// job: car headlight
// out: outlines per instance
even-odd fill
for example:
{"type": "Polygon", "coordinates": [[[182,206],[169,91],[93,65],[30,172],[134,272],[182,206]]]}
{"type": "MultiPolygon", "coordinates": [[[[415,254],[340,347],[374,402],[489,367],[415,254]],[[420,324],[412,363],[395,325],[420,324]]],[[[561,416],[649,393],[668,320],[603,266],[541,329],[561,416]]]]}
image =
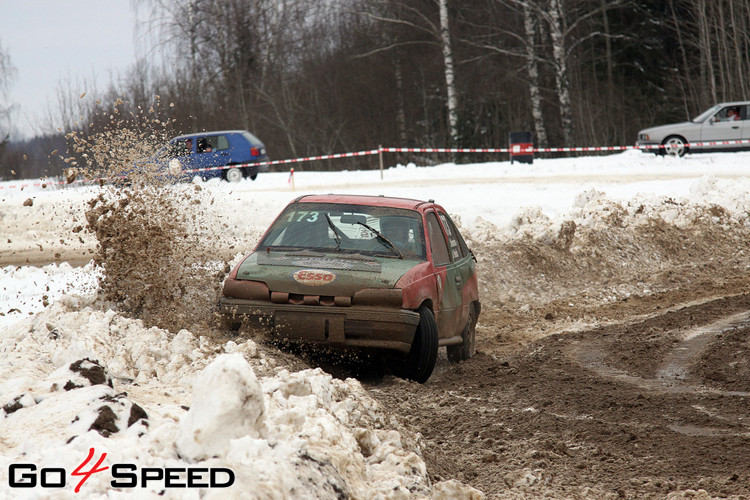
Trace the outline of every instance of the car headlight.
{"type": "Polygon", "coordinates": [[[229,278],[224,282],[223,295],[228,297],[251,300],[259,300],[270,301],[270,293],[266,284],[258,281],[244,280],[238,280],[229,278]]]}
{"type": "Polygon", "coordinates": [[[388,288],[386,289],[363,289],[356,292],[353,297],[352,305],[382,306],[387,307],[401,307],[403,303],[403,291],[399,288],[388,288]]]}

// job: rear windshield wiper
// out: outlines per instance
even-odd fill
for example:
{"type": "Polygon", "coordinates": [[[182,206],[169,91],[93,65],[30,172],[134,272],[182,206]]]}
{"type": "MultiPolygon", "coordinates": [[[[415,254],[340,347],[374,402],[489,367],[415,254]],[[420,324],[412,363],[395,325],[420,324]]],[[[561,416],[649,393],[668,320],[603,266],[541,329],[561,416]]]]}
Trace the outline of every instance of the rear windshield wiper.
{"type": "Polygon", "coordinates": [[[384,242],[394,250],[400,259],[405,259],[401,251],[388,239],[378,231],[373,228],[366,223],[359,221],[355,222],[363,226],[375,234],[378,239],[384,242]]]}

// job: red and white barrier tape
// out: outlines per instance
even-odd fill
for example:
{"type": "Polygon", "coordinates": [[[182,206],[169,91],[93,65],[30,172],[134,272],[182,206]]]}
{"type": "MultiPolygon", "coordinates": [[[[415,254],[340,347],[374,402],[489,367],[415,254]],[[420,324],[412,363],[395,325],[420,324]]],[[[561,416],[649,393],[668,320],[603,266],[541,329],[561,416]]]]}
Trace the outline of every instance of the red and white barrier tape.
{"type": "MultiPolygon", "coordinates": [[[[511,153],[515,155],[522,154],[566,152],[589,152],[639,150],[670,149],[662,145],[649,145],[609,146],[537,148],[525,145],[516,145],[509,148],[432,148],[382,147],[375,149],[346,153],[342,153],[278,160],[214,167],[190,169],[183,172],[192,173],[254,166],[277,165],[290,164],[335,159],[369,156],[385,153],[511,153]]],[[[103,184],[124,177],[111,177],[107,178],[83,179],[70,182],[49,180],[40,182],[4,186],[0,184],[0,189],[23,189],[27,187],[43,187],[59,185],[88,183],[97,184],[103,184]]],[[[689,143],[684,144],[684,148],[712,146],[726,146],[750,144],[750,140],[727,140],[725,141],[712,141],[689,143]]]]}

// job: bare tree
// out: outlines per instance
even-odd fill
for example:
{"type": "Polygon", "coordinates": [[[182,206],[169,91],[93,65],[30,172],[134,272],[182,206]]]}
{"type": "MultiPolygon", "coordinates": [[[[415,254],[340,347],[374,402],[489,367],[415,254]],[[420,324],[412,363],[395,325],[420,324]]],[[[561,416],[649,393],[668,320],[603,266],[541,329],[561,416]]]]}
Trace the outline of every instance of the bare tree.
{"type": "Polygon", "coordinates": [[[7,103],[8,93],[15,78],[16,70],[11,61],[10,56],[0,43],[0,141],[5,141],[9,137],[12,126],[11,119],[13,108],[12,104],[7,103]]]}
{"type": "Polygon", "coordinates": [[[538,23],[537,17],[527,3],[522,6],[523,11],[524,25],[524,32],[526,44],[526,63],[527,73],[529,81],[528,86],[536,139],[538,147],[547,147],[548,142],[546,128],[543,117],[537,49],[536,46],[536,38],[538,23]]]}
{"type": "Polygon", "coordinates": [[[449,129],[450,141],[453,146],[458,145],[458,105],[455,81],[453,58],[453,53],[451,45],[447,0],[439,0],[440,24],[440,36],[444,63],[447,99],[447,109],[449,129]]]}

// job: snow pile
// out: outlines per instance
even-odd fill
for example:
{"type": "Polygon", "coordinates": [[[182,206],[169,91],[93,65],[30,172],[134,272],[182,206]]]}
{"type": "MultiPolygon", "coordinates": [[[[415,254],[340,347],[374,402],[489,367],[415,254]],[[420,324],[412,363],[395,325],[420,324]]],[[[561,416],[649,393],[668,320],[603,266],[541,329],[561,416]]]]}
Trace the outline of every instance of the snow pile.
{"type": "MultiPolygon", "coordinates": [[[[39,467],[64,467],[69,474],[84,460],[89,449],[108,454],[104,464],[133,463],[141,467],[224,467],[232,470],[236,480],[230,488],[211,492],[233,498],[287,498],[294,497],[327,498],[338,496],[395,498],[431,496],[431,487],[416,439],[388,418],[355,379],[337,380],[319,369],[291,373],[266,356],[252,341],[218,346],[183,329],[175,335],[156,327],[144,328],[143,322],[93,308],[90,299],[67,295],[38,314],[0,329],[0,441],[2,448],[0,467],[5,470],[12,463],[32,463],[39,467]],[[255,371],[270,375],[258,378],[255,371]]],[[[81,488],[88,498],[112,494],[109,473],[93,474],[81,488]]],[[[185,490],[164,488],[164,482],[153,481],[146,490],[172,498],[183,498],[185,490]]],[[[470,494],[470,487],[442,483],[438,489],[470,494]]],[[[4,482],[0,486],[0,496],[21,494],[4,482]]],[[[64,491],[72,497],[77,478],[70,477],[64,491]]]]}
{"type": "Polygon", "coordinates": [[[75,268],[66,262],[58,264],[52,264],[39,268],[28,266],[8,266],[0,268],[0,327],[13,323],[41,311],[67,293],[74,293],[81,295],[95,293],[100,272],[91,262],[86,266],[75,268]]]}
{"type": "Polygon", "coordinates": [[[525,207],[515,212],[506,228],[479,218],[472,227],[463,227],[463,232],[479,261],[480,294],[483,301],[483,323],[511,324],[516,314],[538,316],[540,321],[565,315],[569,304],[593,308],[632,297],[677,290],[701,283],[706,288],[750,271],[750,253],[747,249],[750,233],[750,180],[744,178],[729,180],[704,175],[690,184],[690,196],[678,197],[649,194],[637,195],[626,201],[616,200],[600,189],[593,187],[582,190],[574,198],[572,210],[562,215],[549,216],[537,207],[525,207]]]}

